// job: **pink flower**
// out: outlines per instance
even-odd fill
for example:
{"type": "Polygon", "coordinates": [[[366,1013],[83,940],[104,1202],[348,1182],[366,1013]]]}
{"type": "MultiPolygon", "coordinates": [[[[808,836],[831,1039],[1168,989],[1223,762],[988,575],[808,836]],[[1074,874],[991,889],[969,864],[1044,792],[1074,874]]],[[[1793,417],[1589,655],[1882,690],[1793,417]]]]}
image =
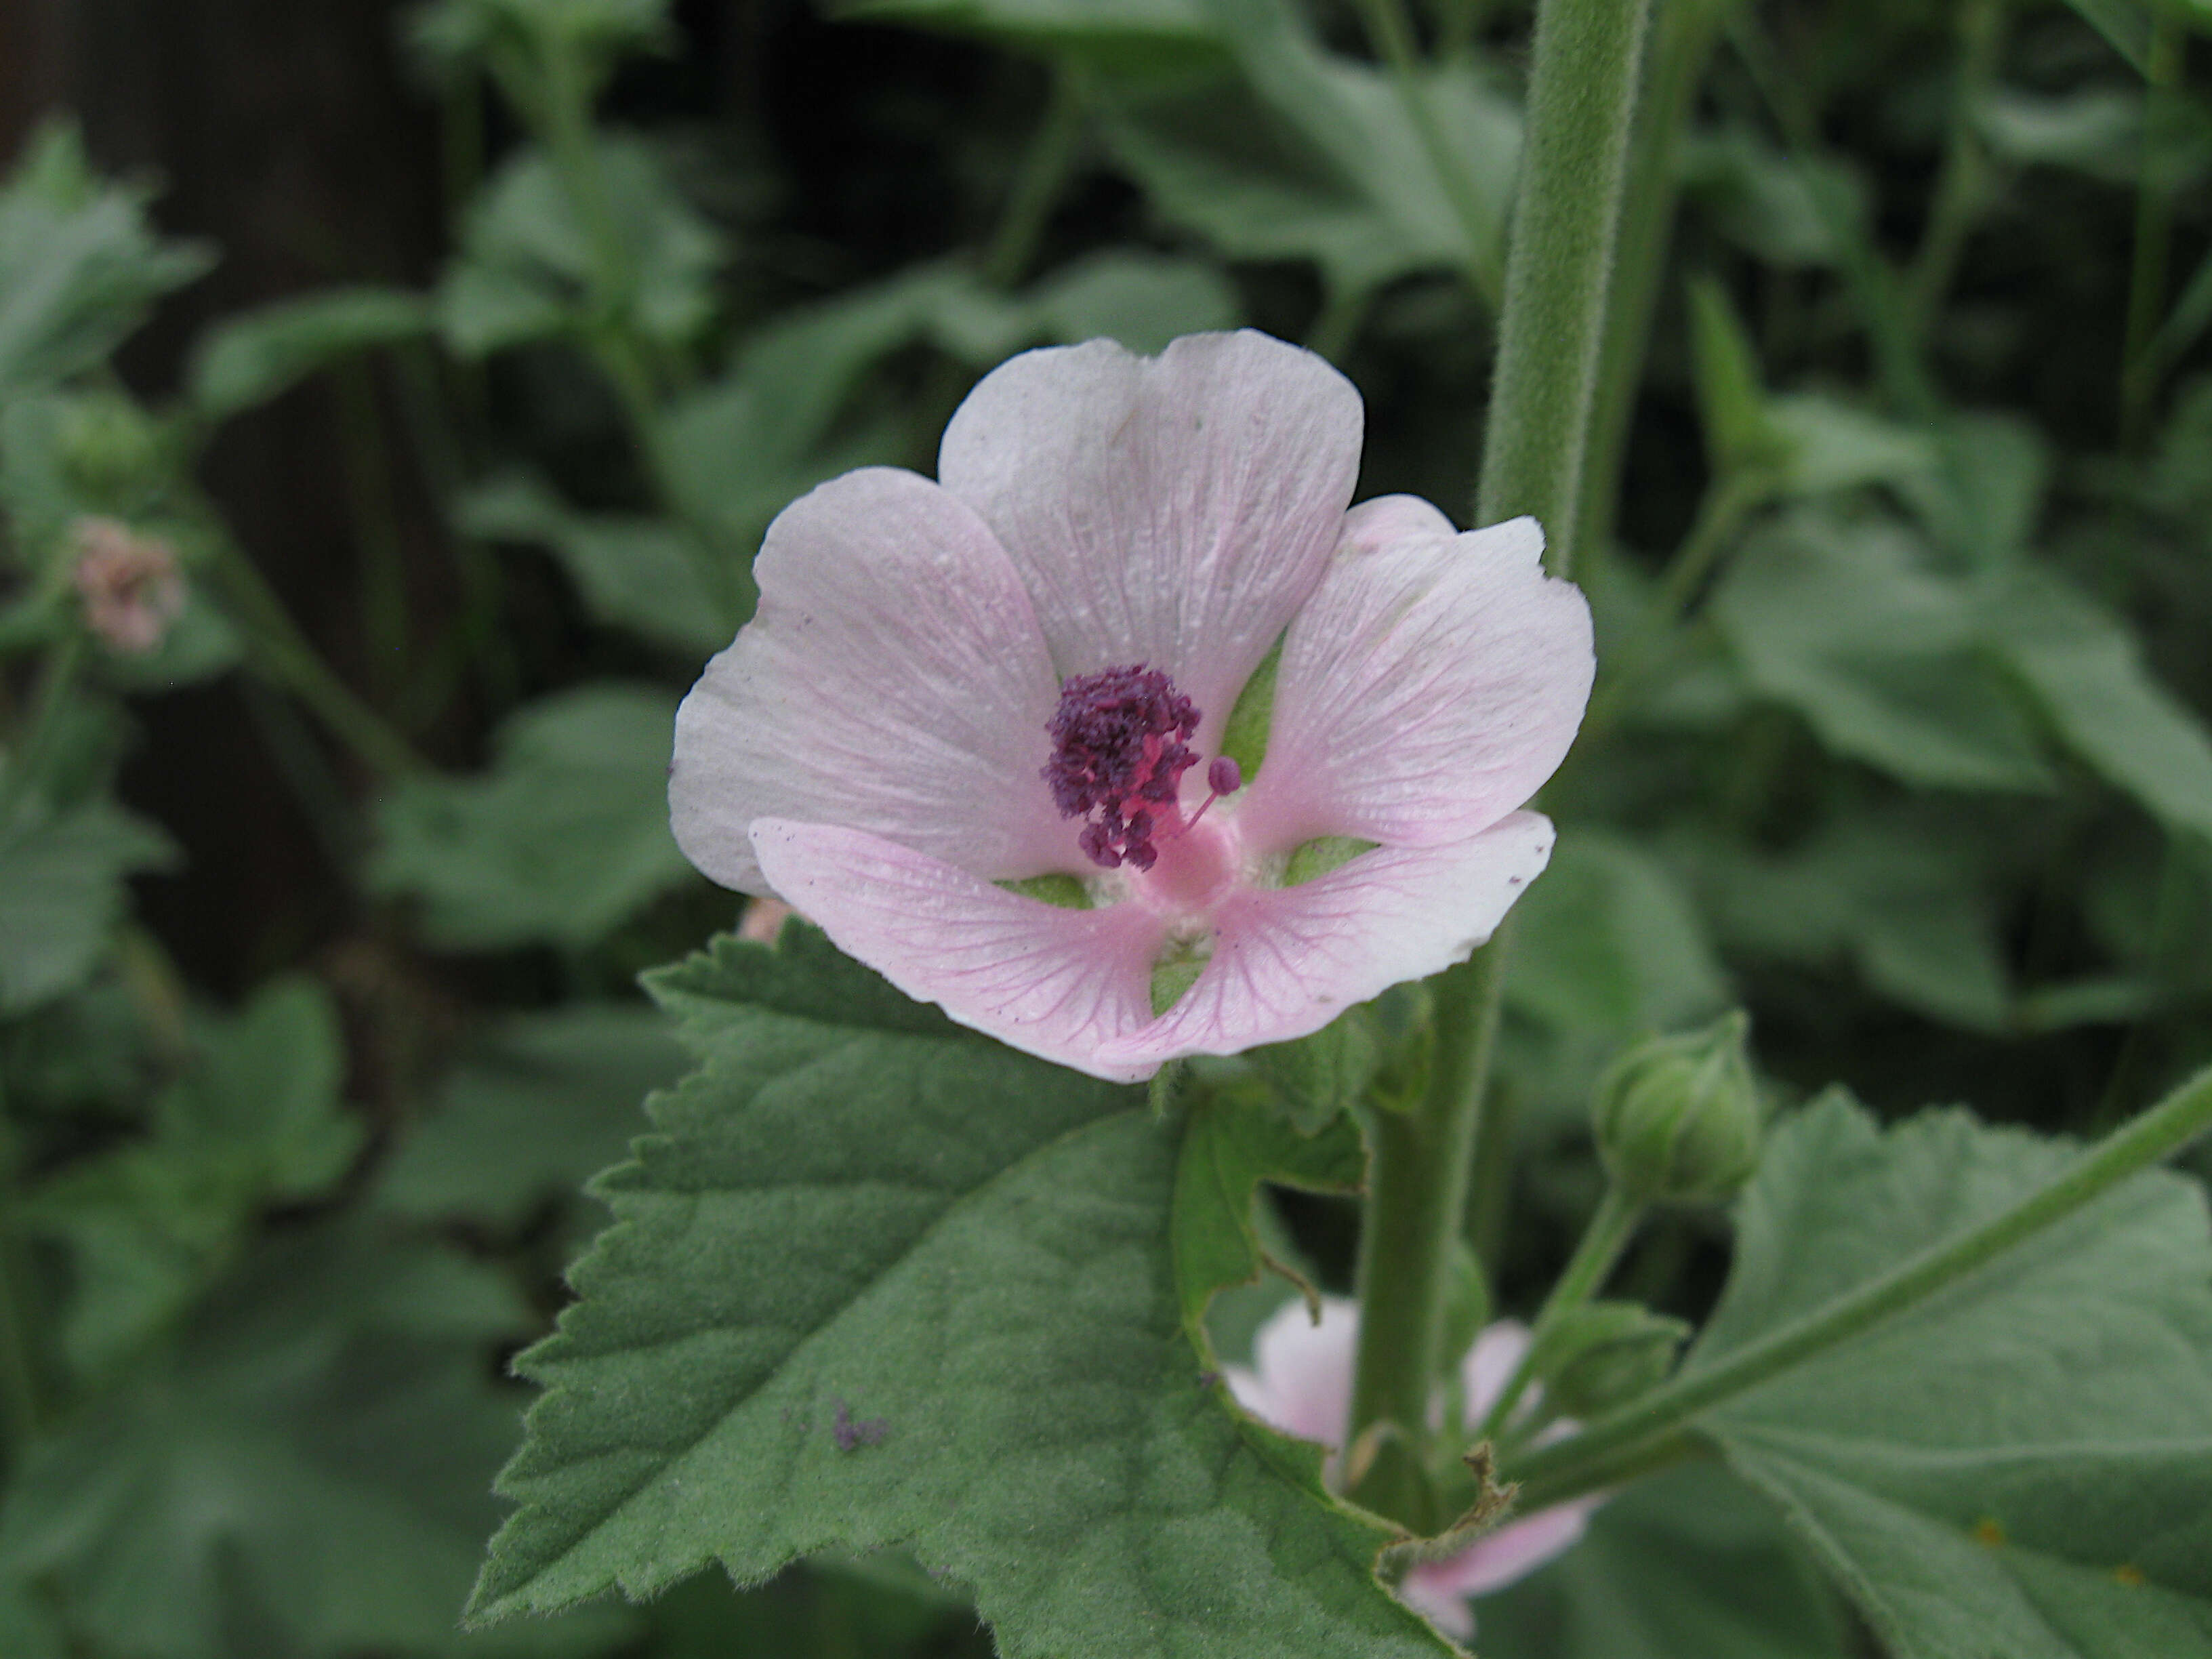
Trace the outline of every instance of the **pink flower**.
{"type": "MultiPolygon", "coordinates": [[[[1229,1366],[1224,1374],[1237,1401],[1255,1416],[1296,1437],[1340,1449],[1349,1426],[1358,1321],[1358,1305],[1348,1300],[1324,1297],[1317,1326],[1301,1300],[1290,1301],[1262,1326],[1255,1341],[1255,1370],[1229,1366]]],[[[1467,1601],[1510,1584],[1572,1547],[1583,1535],[1589,1514],[1603,1498],[1595,1493],[1516,1519],[1486,1534],[1453,1557],[1413,1567],[1398,1585],[1398,1595],[1445,1632],[1462,1640],[1473,1635],[1475,1623],[1467,1601]]],[[[1504,1321],[1487,1326],[1462,1359],[1461,1376],[1465,1427],[1472,1431],[1505,1384],[1529,1341],[1527,1329],[1516,1322],[1504,1321]]]]}
{"type": "Polygon", "coordinates": [[[954,416],[942,442],[938,483],[896,469],[866,468],[820,485],[775,520],[758,559],[759,611],[696,684],[678,714],[670,794],[675,836],[696,866],[725,885],[787,901],[904,991],[1017,1048],[1112,1080],[1139,1079],[1175,1056],[1233,1053],[1316,1031],[1346,1007],[1468,956],[1547,860],[1552,826],[1521,807],[1564,756],[1579,723],[1594,669],[1589,611],[1577,590],[1541,574],[1540,527],[1527,519],[1462,535],[1425,501],[1390,495],[1349,509],[1363,437],[1360,398],[1346,379],[1312,354],[1249,331],[1185,337],[1150,360],[1104,341],[1021,355],[987,376],[954,416]],[[1281,642],[1265,760],[1249,778],[1219,751],[1239,692],[1281,642]],[[1325,874],[1286,885],[1291,855],[1324,837],[1373,844],[1325,874]],[[1155,969],[1165,956],[1202,965],[1192,984],[1156,1016],[1155,969]],[[1043,876],[1076,878],[1086,908],[1057,905],[1000,884],[1043,876]]]}
{"type": "Polygon", "coordinates": [[[154,648],[184,608],[186,595],[173,549],[162,538],[139,535],[127,525],[108,517],[85,517],[71,527],[76,550],[72,576],[82,602],[88,627],[116,651],[141,654],[154,648]]]}

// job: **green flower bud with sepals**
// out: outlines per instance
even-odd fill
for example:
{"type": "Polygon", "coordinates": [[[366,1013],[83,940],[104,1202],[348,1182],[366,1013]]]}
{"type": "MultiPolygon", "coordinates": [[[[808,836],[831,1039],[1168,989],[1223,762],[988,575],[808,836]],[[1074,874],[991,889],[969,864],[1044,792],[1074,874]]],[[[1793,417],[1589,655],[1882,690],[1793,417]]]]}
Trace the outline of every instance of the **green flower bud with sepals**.
{"type": "Polygon", "coordinates": [[[1693,1205],[1719,1202],[1734,1196],[1757,1168],[1765,1113],[1746,1053],[1748,1017],[1736,1010],[1703,1030],[1646,1041],[1619,1059],[1599,1082],[1594,1125],[1600,1153],[1611,1176],[1628,1197],[1638,1202],[1693,1205]]]}

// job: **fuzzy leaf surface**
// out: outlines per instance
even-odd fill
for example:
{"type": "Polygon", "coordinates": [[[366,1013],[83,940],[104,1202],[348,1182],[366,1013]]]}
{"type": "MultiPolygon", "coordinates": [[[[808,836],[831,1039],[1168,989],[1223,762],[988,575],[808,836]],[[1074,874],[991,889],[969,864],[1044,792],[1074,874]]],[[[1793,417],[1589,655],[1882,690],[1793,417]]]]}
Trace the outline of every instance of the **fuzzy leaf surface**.
{"type": "MultiPolygon", "coordinates": [[[[2151,1171],[2128,1183],[1924,1303],[1716,1409],[1700,1420],[1738,1471],[1776,1501],[1900,1659],[2115,1659],[2154,1653],[2166,1659],[2212,1656],[2212,1251],[2202,1188],[2179,1176],[2151,1171]]],[[[1739,1215],[1739,1252],[1727,1291],[1684,1371],[1705,1369],[1763,1333],[1814,1311],[1903,1260],[1986,1219],[2049,1180],[2076,1155],[2069,1144],[1981,1126],[1963,1111],[1930,1112],[1887,1131],[1849,1098],[1832,1094],[1780,1127],[1739,1215]]]]}
{"type": "Polygon", "coordinates": [[[471,1611],[480,1619],[558,1609],[613,1588],[648,1595],[719,1559],[740,1582],[763,1580],[796,1556],[831,1547],[908,1547],[927,1565],[969,1587],[1011,1659],[1036,1656],[1441,1656],[1449,1650],[1371,1577],[1381,1534],[1322,1498],[1316,1455],[1225,1412],[1183,1328],[1170,1235],[1181,1126],[1153,1120],[1143,1094],[1054,1069],[963,1031],[836,954],[807,929],[789,929],[779,951],[728,941],[655,979],[653,988],[704,1065],[650,1107],[660,1131],[597,1186],[618,1220],[571,1275],[581,1300],[520,1367],[548,1389],[501,1488],[522,1505],[495,1540],[471,1611]]]}

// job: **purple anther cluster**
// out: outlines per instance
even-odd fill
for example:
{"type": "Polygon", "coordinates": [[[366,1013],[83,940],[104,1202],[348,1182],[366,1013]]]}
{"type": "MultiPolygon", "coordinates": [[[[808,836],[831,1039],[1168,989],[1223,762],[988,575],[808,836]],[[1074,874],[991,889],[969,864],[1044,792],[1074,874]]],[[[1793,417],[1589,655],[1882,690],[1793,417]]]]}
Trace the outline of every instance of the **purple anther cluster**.
{"type": "Polygon", "coordinates": [[[1047,728],[1054,745],[1053,758],[1041,771],[1062,817],[1090,818],[1079,840],[1084,854],[1095,864],[1110,870],[1126,862],[1141,872],[1157,862],[1152,835],[1159,821],[1180,822],[1175,806],[1182,776],[1198,759],[1187,741],[1196,731],[1201,714],[1164,672],[1136,664],[1066,679],[1058,709],[1047,728]]]}

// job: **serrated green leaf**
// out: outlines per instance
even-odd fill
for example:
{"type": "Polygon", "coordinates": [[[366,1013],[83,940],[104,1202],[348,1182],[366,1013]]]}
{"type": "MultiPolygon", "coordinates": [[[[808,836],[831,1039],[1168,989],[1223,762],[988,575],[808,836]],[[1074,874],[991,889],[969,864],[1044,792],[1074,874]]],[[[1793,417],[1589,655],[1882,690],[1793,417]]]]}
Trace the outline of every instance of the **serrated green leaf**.
{"type": "Polygon", "coordinates": [[[1840,1659],[1855,1650],[1846,1640],[1840,1611],[1802,1547],[1796,1545],[1767,1505],[1722,1468],[1690,1466],[1629,1486],[1595,1512],[1583,1543],[1534,1577],[1480,1601],[1478,1644],[1483,1659],[1840,1659]]]}
{"type": "MultiPolygon", "coordinates": [[[[1738,1471],[1774,1499],[1901,1659],[1942,1659],[1987,1651],[2031,1659],[2186,1659],[2212,1653],[2212,1238],[2200,1186],[2156,1170],[2141,1176],[1933,1298],[1715,1408],[1699,1420],[1738,1471]]],[[[1834,1094],[1779,1126],[1740,1212],[1738,1256],[1713,1319],[1684,1364],[1686,1376],[2000,1211],[2071,1164],[2069,1144],[1980,1125],[1962,1111],[1929,1112],[1887,1132],[1850,1099],[1834,1094]]]]}
{"type": "Polygon", "coordinates": [[[172,866],[177,855],[170,841],[155,827],[103,800],[94,800],[58,815],[40,817],[24,813],[0,831],[0,1012],[17,1013],[76,988],[90,975],[128,905],[125,878],[134,872],[172,866]]]}
{"type": "Polygon", "coordinates": [[[402,780],[379,805],[380,839],[368,871],[376,890],[421,898],[424,936],[445,949],[500,949],[545,941],[580,948],[604,936],[649,900],[693,877],[668,828],[665,787],[677,699],[659,689],[599,684],[544,698],[507,718],[495,736],[495,761],[488,774],[471,778],[402,780]]]}
{"type": "Polygon", "coordinates": [[[310,374],[346,355],[424,337],[435,320],[428,300],[410,292],[362,288],[327,291],[227,317],[198,342],[187,374],[188,395],[204,415],[218,420],[276,398],[310,374]]]}
{"type": "MultiPolygon", "coordinates": [[[[489,1382],[488,1345],[526,1327],[528,1316],[497,1275],[434,1248],[326,1227],[263,1250],[204,1308],[173,1351],[26,1448],[0,1512],[0,1582],[48,1583],[84,1647],[114,1659],[230,1659],[240,1651],[337,1656],[368,1650],[441,1654],[456,1647],[453,1620],[491,1505],[485,1483],[512,1431],[513,1407],[489,1382]]],[[[580,1644],[547,1631],[556,1652],[580,1644]]]]}
{"type": "Polygon", "coordinates": [[[434,1115],[408,1134],[380,1175],[376,1200],[383,1209],[427,1219],[465,1217],[505,1227],[518,1225],[544,1199],[578,1191],[588,1177],[621,1160],[631,1139],[647,1128],[641,1104],[647,1092],[673,1082],[684,1067],[684,1055],[659,1017],[644,1006],[578,1005],[545,1014],[518,1016],[494,1028],[472,1045],[441,1087],[434,1115]]]}
{"type": "Polygon", "coordinates": [[[1257,1282],[1267,1258],[1255,1221],[1255,1200],[1262,1181],[1316,1191],[1357,1191],[1365,1172],[1365,1146],[1351,1117],[1338,1115],[1316,1133],[1305,1133],[1285,1119],[1248,1103],[1218,1097],[1202,1101],[1189,1115],[1176,1170],[1171,1228],[1176,1279],[1185,1331],[1202,1355],[1212,1358],[1206,1323],[1206,1309],[1218,1289],[1257,1282]]]}
{"type": "Polygon", "coordinates": [[[1315,1133],[1363,1099],[1383,1059],[1383,1034],[1368,1005],[1361,1005],[1348,1010],[1325,1027],[1306,1037],[1249,1049],[1243,1057],[1274,1091],[1297,1131],[1315,1133]]]}
{"type": "Polygon", "coordinates": [[[92,173],[74,125],[54,121],[35,133],[0,195],[0,392],[12,393],[65,378],[96,365],[140,324],[155,299],[198,277],[213,261],[201,245],[162,241],[146,222],[143,191],[106,185],[92,173]]]}
{"type": "Polygon", "coordinates": [[[1830,748],[1918,785],[1966,789],[2038,792],[2054,782],[2019,697],[1981,653],[1982,608],[1972,590],[1931,570],[1911,537],[1881,520],[1844,524],[1807,511],[1774,521],[1748,537],[1713,597],[1711,611],[1753,688],[1799,712],[1830,748]]]}
{"type": "Polygon", "coordinates": [[[742,1582],[760,1581],[797,1555],[836,1544],[863,1550],[896,1542],[973,1591],[1009,1658],[1205,1652],[1222,1659],[1297,1653],[1443,1656],[1445,1645],[1373,1582],[1370,1563],[1383,1535],[1322,1497],[1317,1454],[1231,1415],[1184,1331],[1170,1237],[1177,1126],[1154,1121],[1141,1094],[1048,1066],[951,1026],[799,928],[775,952],[729,940],[653,981],[703,1068],[651,1104],[660,1133],[598,1184],[618,1222],[572,1274],[581,1300],[521,1365],[548,1389],[501,1488],[522,1506],[498,1536],[473,1606],[478,1618],[559,1607],[616,1587],[647,1595],[718,1559],[742,1582]]]}

